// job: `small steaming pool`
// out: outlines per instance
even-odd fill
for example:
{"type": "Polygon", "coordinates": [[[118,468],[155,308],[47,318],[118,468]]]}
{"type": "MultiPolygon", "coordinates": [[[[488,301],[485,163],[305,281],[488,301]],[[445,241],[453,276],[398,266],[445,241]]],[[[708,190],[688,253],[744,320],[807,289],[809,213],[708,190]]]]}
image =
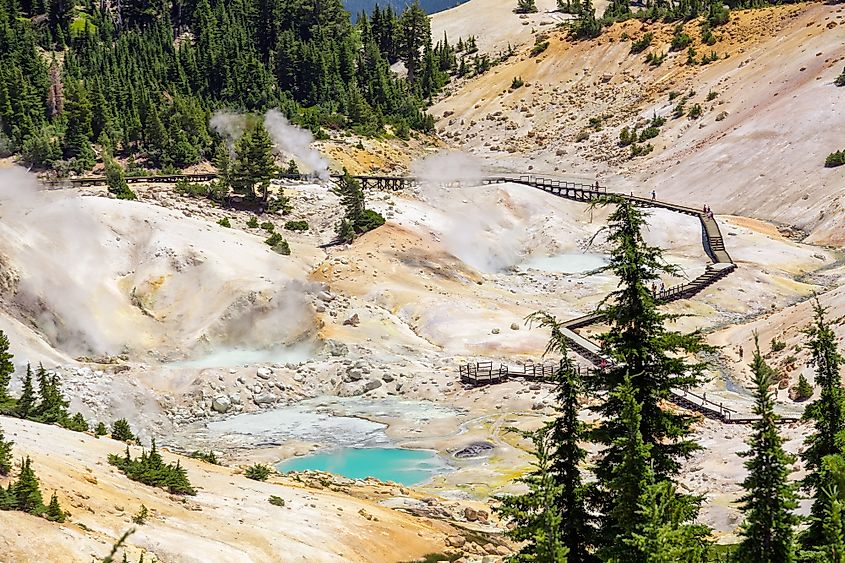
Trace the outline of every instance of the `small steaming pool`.
{"type": "Polygon", "coordinates": [[[279,463],[276,467],[280,472],[314,470],[324,471],[355,479],[363,479],[367,477],[374,477],[383,481],[391,481],[405,485],[416,485],[429,480],[434,476],[449,470],[448,464],[434,451],[384,447],[366,448],[347,447],[290,459],[279,463]]]}
{"type": "Polygon", "coordinates": [[[564,253],[552,256],[537,256],[531,257],[519,265],[520,269],[525,270],[530,269],[556,273],[574,274],[589,272],[604,267],[608,264],[608,257],[604,255],[595,253],[564,253]]]}
{"type": "Polygon", "coordinates": [[[309,346],[300,345],[287,347],[277,347],[266,349],[250,349],[237,347],[220,349],[204,355],[188,359],[170,362],[173,367],[196,368],[228,368],[246,365],[265,364],[275,363],[279,364],[290,363],[299,363],[312,359],[314,355],[313,351],[309,346]]]}

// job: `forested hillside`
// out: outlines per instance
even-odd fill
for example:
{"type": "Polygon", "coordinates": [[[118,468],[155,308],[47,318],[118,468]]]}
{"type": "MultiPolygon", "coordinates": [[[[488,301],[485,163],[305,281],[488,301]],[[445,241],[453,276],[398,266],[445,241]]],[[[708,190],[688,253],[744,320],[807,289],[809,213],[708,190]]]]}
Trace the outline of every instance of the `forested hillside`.
{"type": "Polygon", "coordinates": [[[371,23],[367,17],[353,25],[340,0],[128,0],[112,4],[89,1],[79,6],[67,0],[53,2],[0,0],[0,148],[7,154],[21,151],[26,162],[63,171],[85,172],[96,163],[92,145],[160,169],[178,169],[212,157],[216,141],[208,126],[210,114],[219,108],[262,112],[277,107],[293,122],[311,128],[318,136],[328,129],[351,128],[364,135],[394,134],[406,137],[410,129],[431,131],[434,120],[424,112],[426,100],[444,84],[455,65],[454,51],[443,43],[432,46],[428,18],[416,4],[399,16],[388,10],[371,23]],[[409,72],[405,78],[390,72],[390,64],[401,60],[409,72]]]}

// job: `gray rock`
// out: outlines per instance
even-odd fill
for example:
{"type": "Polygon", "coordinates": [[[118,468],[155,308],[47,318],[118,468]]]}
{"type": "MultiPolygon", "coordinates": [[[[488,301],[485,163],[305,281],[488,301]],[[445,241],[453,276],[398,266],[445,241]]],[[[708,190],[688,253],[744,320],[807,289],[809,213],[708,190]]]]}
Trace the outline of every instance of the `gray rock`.
{"type": "Polygon", "coordinates": [[[492,334],[498,334],[500,333],[500,329],[498,328],[493,328],[491,331],[492,334]]]}
{"type": "Polygon", "coordinates": [[[215,398],[212,403],[212,409],[219,413],[226,413],[232,405],[230,398],[224,395],[222,395],[215,398]]]}
{"type": "Polygon", "coordinates": [[[259,368],[256,373],[256,375],[260,378],[265,380],[269,379],[272,375],[272,371],[270,369],[266,368],[259,368]]]}
{"type": "Polygon", "coordinates": [[[388,383],[394,381],[394,377],[389,373],[385,373],[382,375],[382,379],[383,381],[388,383]]]}
{"type": "Polygon", "coordinates": [[[229,399],[231,403],[235,405],[239,405],[241,402],[241,397],[239,393],[233,393],[229,395],[229,399]]]}
{"type": "Polygon", "coordinates": [[[270,393],[263,393],[257,394],[253,397],[253,402],[257,405],[271,404],[276,402],[277,398],[274,394],[270,393]]]}
{"type": "Polygon", "coordinates": [[[515,323],[513,323],[510,325],[510,329],[516,331],[520,330],[519,324],[515,323]]]}
{"type": "Polygon", "coordinates": [[[297,373],[293,375],[293,380],[300,383],[304,381],[305,378],[304,377],[301,373],[297,373]]]}
{"type": "Polygon", "coordinates": [[[348,381],[360,381],[363,377],[363,371],[359,368],[354,367],[347,370],[346,379],[348,381]]]}
{"type": "Polygon", "coordinates": [[[368,392],[378,388],[382,386],[382,382],[378,380],[373,379],[368,381],[364,384],[364,388],[365,392],[368,392]]]}

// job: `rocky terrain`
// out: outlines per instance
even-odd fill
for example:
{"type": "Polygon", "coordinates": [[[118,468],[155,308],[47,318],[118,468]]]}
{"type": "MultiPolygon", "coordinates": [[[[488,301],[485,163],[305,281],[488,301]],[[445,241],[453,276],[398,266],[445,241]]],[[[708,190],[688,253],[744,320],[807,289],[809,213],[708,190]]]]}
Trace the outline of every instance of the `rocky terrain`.
{"type": "MultiPolygon", "coordinates": [[[[841,172],[820,166],[842,127],[841,90],[831,84],[843,65],[843,9],[837,5],[801,4],[735,13],[714,47],[719,59],[707,65],[685,65],[685,53],[670,53],[660,67],[649,67],[629,46],[644,30],[636,20],[616,25],[595,41],[572,43],[554,24],[564,16],[543,12],[522,18],[500,0],[472,0],[433,19],[433,29],[452,38],[476,33],[483,51],[511,42],[518,54],[479,77],[457,82],[434,107],[440,139],[362,140],[337,134],[316,145],[335,168],[415,174],[426,181],[406,192],[367,192],[367,205],[385,215],[387,224],[348,245],[331,245],[341,205],[328,186],[301,182],[274,183],[273,190],[291,197],[291,214],[259,217],[180,195],[169,185],[136,185],[139,201],[118,201],[99,188],[41,191],[34,176],[13,165],[0,169],[0,325],[10,339],[18,370],[11,389],[17,393],[25,363],[40,363],[59,374],[73,409],[93,422],[127,418],[145,445],[155,436],[170,460],[179,458],[201,493],[185,501],[128,480],[104,461],[124,446],[109,439],[3,418],[0,422],[19,455],[32,455],[38,474],[72,513],[61,526],[15,513],[0,512],[0,548],[14,561],[53,559],[87,561],[105,556],[142,502],[154,516],[128,539],[127,551],[165,561],[272,560],[275,553],[310,561],[401,561],[433,553],[461,553],[464,561],[498,561],[511,550],[492,511],[492,495],[518,490],[513,480],[528,467],[527,445],[506,428],[534,428],[553,412],[548,385],[515,380],[485,388],[463,387],[456,366],[482,359],[513,366],[540,360],[549,334],[523,322],[538,309],[564,320],[591,311],[617,281],[601,269],[608,257],[601,231],[608,213],[515,184],[478,185],[485,172],[548,174],[599,182],[616,190],[714,208],[737,271],[696,296],[669,305],[681,329],[702,329],[719,352],[707,357],[709,381],[699,390],[744,413],[749,410],[747,359],[757,330],[768,360],[783,376],[778,396],[781,412],[801,413],[788,391],[802,373],[812,380],[800,343],[813,294],[839,319],[845,317],[841,172]],[[434,450],[443,464],[432,479],[416,487],[313,473],[250,481],[240,474],[245,463],[269,463],[331,448],[377,445],[434,450]],[[667,117],[649,155],[633,158],[618,142],[621,127],[644,123],[656,114],[667,117]],[[276,255],[264,242],[270,230],[249,221],[270,222],[290,242],[291,256],[276,255]],[[703,107],[701,118],[671,117],[679,100],[671,92],[703,107]],[[217,467],[178,455],[199,449],[216,451],[225,465],[217,467]],[[527,53],[538,33],[547,36],[549,48],[534,58],[527,53]],[[287,220],[307,220],[307,232],[285,230],[287,220]],[[271,493],[285,499],[284,508],[268,504],[271,493]],[[773,338],[786,342],[784,350],[769,350],[773,338]],[[511,91],[513,77],[521,76],[526,85],[511,91]],[[33,529],[43,542],[30,544],[33,529]]],[[[683,486],[707,499],[702,517],[724,542],[733,538],[746,429],[703,420],[696,429],[703,449],[684,470],[683,486]]],[[[649,217],[648,242],[661,246],[682,274],[661,280],[667,287],[702,273],[706,263],[697,219],[657,210],[649,217]]],[[[799,452],[806,427],[786,426],[787,448],[799,452]]],[[[656,24],[654,48],[667,50],[673,27],[656,24]]]]}

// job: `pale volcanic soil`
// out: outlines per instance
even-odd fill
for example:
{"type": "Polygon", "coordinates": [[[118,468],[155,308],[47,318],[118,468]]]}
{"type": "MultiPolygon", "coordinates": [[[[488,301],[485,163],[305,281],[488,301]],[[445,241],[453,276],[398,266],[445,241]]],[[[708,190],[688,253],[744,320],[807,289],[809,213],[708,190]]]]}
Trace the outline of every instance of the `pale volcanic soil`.
{"type": "MultiPolygon", "coordinates": [[[[165,518],[156,530],[130,539],[131,549],[146,549],[160,559],[179,552],[181,534],[201,534],[205,560],[223,560],[234,551],[264,561],[264,553],[234,527],[223,537],[198,529],[209,514],[220,523],[240,520],[259,537],[277,537],[276,528],[249,526],[249,517],[273,521],[263,485],[231,479],[233,468],[256,461],[268,463],[328,446],[393,445],[437,450],[450,469],[415,490],[436,495],[449,510],[436,519],[466,525],[462,507],[491,505],[490,495],[515,490],[511,480],[529,466],[525,446],[506,427],[534,428],[552,412],[549,387],[516,381],[489,388],[467,389],[458,382],[457,363],[482,359],[510,364],[540,359],[549,334],[524,324],[526,315],[542,309],[562,319],[589,312],[616,284],[611,274],[598,271],[607,250],[601,233],[608,211],[564,200],[521,185],[443,187],[436,183],[404,192],[369,192],[368,205],[387,216],[388,224],[348,245],[324,247],[340,212],[337,199],[323,185],[279,185],[292,200],[292,216],[273,220],[280,229],[286,218],[307,219],[312,228],[303,234],[283,231],[294,252],[288,257],[275,254],[262,242],[267,233],[247,226],[248,213],[222,209],[176,195],[167,187],[139,186],[140,202],[122,202],[104,197],[101,189],[31,195],[14,206],[6,200],[0,210],[9,220],[0,237],[6,291],[2,309],[18,364],[35,360],[59,371],[72,406],[92,421],[127,416],[146,444],[151,436],[175,450],[215,449],[230,468],[214,468],[183,459],[191,478],[203,483],[203,493],[187,503],[219,507],[165,518]],[[482,457],[458,460],[451,453],[482,440],[494,448],[482,457]],[[239,505],[226,500],[244,487],[259,487],[260,495],[239,505]],[[215,224],[223,216],[230,218],[231,230],[215,224]],[[82,225],[86,230],[73,237],[66,230],[82,225]],[[251,517],[235,516],[242,507],[251,517]]],[[[740,265],[738,271],[696,297],[669,307],[686,315],[678,326],[711,330],[715,341],[735,322],[771,314],[828,287],[838,254],[792,240],[767,223],[720,216],[727,247],[740,265]]],[[[92,554],[115,539],[137,503],[165,511],[167,495],[127,481],[105,465],[106,452],[120,449],[115,443],[83,436],[67,441],[64,431],[3,420],[20,454],[28,453],[49,467],[38,471],[45,486],[57,488],[63,501],[85,483],[57,481],[61,466],[77,467],[84,458],[96,478],[121,491],[80,492],[109,510],[75,510],[63,538],[92,554]]],[[[733,453],[742,448],[743,428],[725,430],[709,422],[699,428],[707,449],[696,457],[683,481],[712,500],[702,514],[721,533],[732,532],[736,518],[734,482],[742,467],[733,453]]],[[[696,218],[654,210],[646,240],[667,250],[667,259],[681,268],[681,276],[663,280],[669,286],[700,274],[706,262],[696,218]]],[[[349,537],[381,538],[379,528],[340,530],[328,519],[317,531],[340,538],[335,543],[278,537],[266,550],[299,541],[293,549],[329,560],[357,552],[349,537]]],[[[746,413],[751,403],[741,383],[727,385],[721,371],[731,360],[730,348],[714,362],[707,393],[746,413]]],[[[439,536],[408,534],[408,553],[435,552],[451,532],[444,528],[439,536]]],[[[407,495],[394,487],[381,498],[390,506],[408,506],[407,495]]],[[[397,560],[387,548],[370,560],[397,560]]],[[[15,171],[16,190],[32,180],[15,171]]],[[[318,513],[338,511],[318,498],[318,513]]],[[[16,540],[10,548],[26,554],[25,542],[16,540]]],[[[783,391],[784,410],[795,410],[783,391]]]]}

